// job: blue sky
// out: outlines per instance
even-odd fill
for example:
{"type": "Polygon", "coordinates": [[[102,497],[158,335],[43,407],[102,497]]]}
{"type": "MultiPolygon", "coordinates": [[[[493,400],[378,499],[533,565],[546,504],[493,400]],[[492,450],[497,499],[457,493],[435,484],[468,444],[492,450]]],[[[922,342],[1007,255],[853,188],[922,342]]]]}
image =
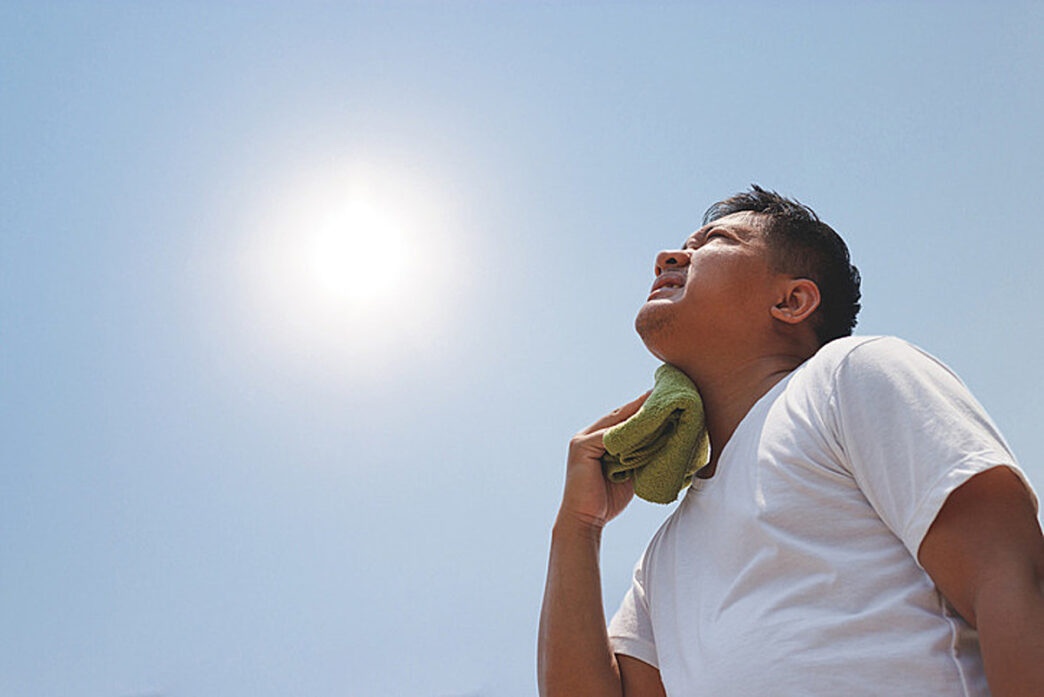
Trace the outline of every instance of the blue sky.
{"type": "MultiPolygon", "coordinates": [[[[0,3],[0,570],[0,693],[14,697],[188,695],[504,696],[534,695],[536,624],[569,436],[648,387],[656,365],[631,328],[648,288],[655,251],[680,244],[709,204],[756,182],[803,200],[844,235],[865,280],[859,334],[899,334],[955,369],[993,416],[1038,490],[1044,483],[1040,198],[1044,101],[1041,4],[895,3],[596,4],[22,3],[0,3]],[[365,287],[319,288],[309,258],[320,230],[348,199],[366,202],[383,223],[355,226],[346,260],[365,287]]],[[[603,592],[610,614],[623,595],[634,561],[669,508],[637,501],[604,534],[603,592]]]]}

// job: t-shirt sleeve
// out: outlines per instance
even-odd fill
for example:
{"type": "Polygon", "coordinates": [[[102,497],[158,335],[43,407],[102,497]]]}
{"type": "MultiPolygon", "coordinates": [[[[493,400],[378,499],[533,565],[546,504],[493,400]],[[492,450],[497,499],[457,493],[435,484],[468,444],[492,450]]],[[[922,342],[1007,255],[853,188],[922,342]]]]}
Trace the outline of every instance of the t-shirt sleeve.
{"type": "Polygon", "coordinates": [[[635,565],[632,583],[619,608],[609,623],[608,632],[610,644],[613,652],[634,657],[658,668],[658,660],[653,635],[651,617],[645,591],[644,561],[648,551],[635,565]]]}
{"type": "Polygon", "coordinates": [[[848,468],[873,508],[917,560],[919,545],[950,493],[974,475],[997,466],[1008,466],[1025,484],[1035,508],[1039,507],[1035,493],[995,424],[959,378],[941,362],[915,346],[894,337],[882,337],[855,347],[838,365],[831,398],[836,434],[848,468]]]}

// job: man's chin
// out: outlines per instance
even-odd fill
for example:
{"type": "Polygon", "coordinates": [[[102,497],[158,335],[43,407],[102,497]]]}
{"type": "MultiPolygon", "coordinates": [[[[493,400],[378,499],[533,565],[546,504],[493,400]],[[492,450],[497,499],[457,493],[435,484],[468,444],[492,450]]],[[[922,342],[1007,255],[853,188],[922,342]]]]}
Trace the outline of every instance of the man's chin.
{"type": "Polygon", "coordinates": [[[664,312],[657,312],[657,308],[647,303],[638,310],[634,324],[636,331],[646,347],[652,354],[661,360],[665,360],[661,347],[663,340],[669,329],[670,321],[664,312]]]}

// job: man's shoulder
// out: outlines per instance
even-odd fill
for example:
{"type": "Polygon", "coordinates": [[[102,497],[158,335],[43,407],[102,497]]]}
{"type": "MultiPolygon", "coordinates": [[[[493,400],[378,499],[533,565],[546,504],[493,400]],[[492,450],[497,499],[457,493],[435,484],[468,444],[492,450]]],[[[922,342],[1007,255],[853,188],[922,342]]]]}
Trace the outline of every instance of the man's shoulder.
{"type": "Polygon", "coordinates": [[[938,378],[960,382],[959,376],[948,366],[935,356],[905,339],[889,335],[844,336],[829,342],[819,349],[803,366],[810,375],[835,387],[840,383],[865,384],[890,383],[907,378],[915,380],[938,378]]]}
{"type": "Polygon", "coordinates": [[[898,337],[889,335],[862,335],[841,337],[833,340],[824,345],[807,361],[808,365],[820,368],[837,368],[846,363],[855,361],[872,363],[882,361],[884,362],[907,359],[911,357],[921,357],[937,361],[933,356],[908,341],[898,337]]]}
{"type": "Polygon", "coordinates": [[[892,335],[861,335],[837,338],[824,345],[802,365],[801,370],[810,380],[836,385],[839,380],[844,381],[846,377],[866,377],[878,374],[887,374],[897,369],[908,369],[916,372],[929,366],[933,369],[941,368],[952,375],[952,370],[932,355],[907,340],[892,335]]]}
{"type": "Polygon", "coordinates": [[[831,341],[822,346],[809,360],[809,362],[826,362],[840,363],[857,350],[861,353],[893,350],[897,346],[908,347],[913,345],[897,336],[883,335],[853,335],[838,338],[831,341]]]}

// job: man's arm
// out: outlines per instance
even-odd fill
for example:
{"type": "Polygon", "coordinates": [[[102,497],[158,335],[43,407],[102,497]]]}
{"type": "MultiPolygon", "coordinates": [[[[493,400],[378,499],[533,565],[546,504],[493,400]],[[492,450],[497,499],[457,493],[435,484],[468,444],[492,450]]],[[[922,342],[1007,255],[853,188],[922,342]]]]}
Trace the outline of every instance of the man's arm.
{"type": "Polygon", "coordinates": [[[599,555],[601,529],[560,515],[554,526],[548,572],[539,630],[538,667],[541,697],[597,695],[601,697],[618,697],[623,694],[619,668],[609,644],[601,598],[599,555]]]}
{"type": "Polygon", "coordinates": [[[633,496],[633,482],[614,483],[604,479],[599,458],[604,451],[602,436],[606,429],[625,420],[636,412],[649,392],[608,415],[574,437],[570,444],[563,500],[553,529],[549,565],[538,638],[538,673],[540,694],[544,697],[621,697],[662,697],[664,693],[657,669],[633,658],[614,656],[609,643],[601,597],[599,558],[601,534],[605,524],[624,509],[633,496]]]}
{"type": "Polygon", "coordinates": [[[987,679],[994,697],[1027,697],[1040,694],[1044,681],[1044,542],[1029,494],[1017,476],[1008,467],[997,467],[976,475],[952,492],[929,529],[919,549],[918,559],[942,593],[969,624],[977,628],[987,679]]]}

